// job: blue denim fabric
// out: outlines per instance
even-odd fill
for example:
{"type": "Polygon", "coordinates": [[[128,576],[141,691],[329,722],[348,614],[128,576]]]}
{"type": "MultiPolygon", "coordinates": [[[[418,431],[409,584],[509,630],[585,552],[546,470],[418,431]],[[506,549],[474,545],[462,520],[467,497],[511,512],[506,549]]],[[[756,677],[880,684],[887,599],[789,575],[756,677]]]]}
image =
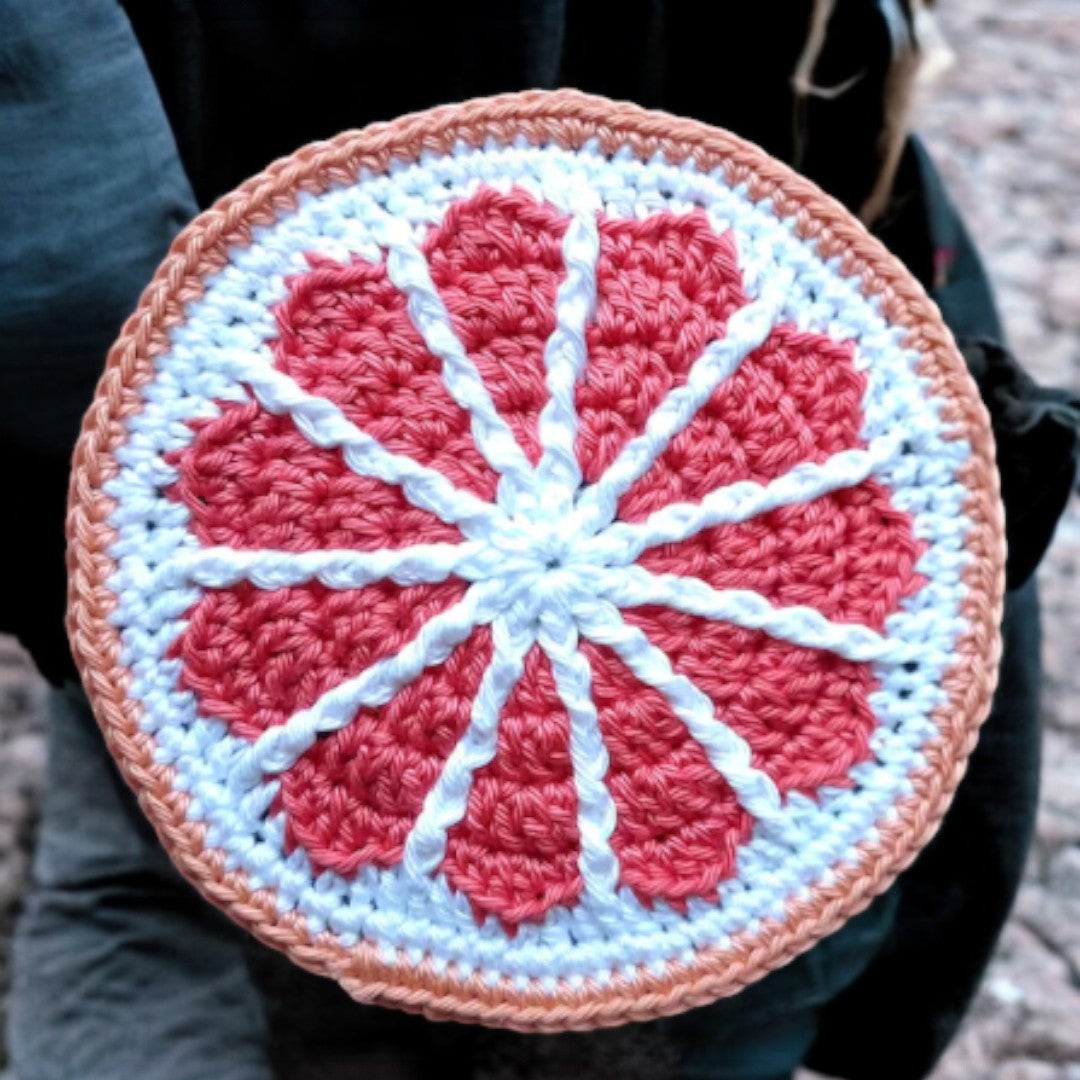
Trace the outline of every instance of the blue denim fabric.
{"type": "Polygon", "coordinates": [[[63,524],[69,461],[83,411],[90,401],[108,349],[179,228],[194,215],[197,210],[152,80],[126,22],[114,0],[0,0],[0,458],[7,463],[7,505],[18,507],[19,528],[9,521],[2,538],[5,566],[17,566],[0,599],[0,631],[17,634],[49,680],[59,681],[72,671],[62,637],[65,596],[63,524]]]}

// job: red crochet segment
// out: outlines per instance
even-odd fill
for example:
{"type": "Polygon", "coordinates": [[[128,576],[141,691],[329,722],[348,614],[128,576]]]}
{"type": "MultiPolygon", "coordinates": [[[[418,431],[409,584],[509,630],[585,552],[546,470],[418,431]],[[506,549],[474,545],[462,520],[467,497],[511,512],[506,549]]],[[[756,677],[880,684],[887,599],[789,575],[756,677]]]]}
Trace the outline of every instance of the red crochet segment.
{"type": "Polygon", "coordinates": [[[451,885],[469,897],[477,913],[495,913],[509,929],[523,921],[541,917],[554,906],[574,904],[584,887],[578,866],[577,799],[569,753],[569,720],[555,688],[548,660],[536,645],[526,657],[525,671],[500,716],[495,760],[475,774],[464,820],[449,831],[446,857],[442,867],[451,885]]]}
{"type": "Polygon", "coordinates": [[[611,759],[607,781],[618,814],[611,845],[620,862],[622,884],[628,885],[642,901],[664,900],[681,911],[690,897],[715,899],[717,884],[734,873],[737,847],[749,838],[753,820],[740,806],[733,790],[709,762],[702,748],[690,735],[659,692],[640,684],[609,649],[584,642],[582,648],[593,669],[593,690],[602,734],[611,759]]]}
{"type": "Polygon", "coordinates": [[[403,588],[385,581],[356,590],[330,590],[316,582],[267,592],[245,582],[231,588],[208,590],[187,614],[187,627],[171,653],[183,659],[182,688],[196,691],[203,714],[225,720],[234,734],[253,741],[266,728],[283,723],[295,712],[310,706],[326,691],[399,650],[415,637],[424,624],[463,598],[466,584],[453,579],[444,583],[403,588]]]}
{"type": "MultiPolygon", "coordinates": [[[[595,481],[745,302],[733,236],[715,234],[703,211],[631,221],[601,219],[596,313],[588,332],[589,362],[578,389],[579,455],[587,482],[595,481]]],[[[233,733],[249,740],[412,639],[427,620],[459,600],[465,586],[453,578],[445,584],[402,588],[386,583],[343,593],[312,586],[261,592],[248,585],[205,592],[173,650],[204,714],[224,718],[233,733]]],[[[472,444],[468,416],[451,398],[383,265],[312,258],[277,310],[276,363],[306,389],[334,401],[360,429],[486,499],[494,499],[497,478],[472,444]]],[[[194,441],[171,459],[180,472],[171,494],[188,508],[198,541],[241,548],[362,549],[461,539],[457,530],[407,503],[398,489],[351,473],[337,452],[314,448],[291,425],[256,406],[222,403],[220,417],[196,423],[194,441]]],[[[490,649],[489,635],[478,630],[442,664],[427,671],[382,709],[361,709],[351,724],[320,742],[283,776],[278,806],[286,815],[288,844],[305,848],[315,868],[353,876],[363,865],[392,866],[443,764],[465,728],[490,649]]],[[[500,718],[496,759],[475,775],[465,818],[449,832],[442,870],[481,918],[492,914],[510,929],[579,897],[577,803],[569,756],[569,724],[542,653],[535,648],[500,718]]],[[[641,685],[610,651],[586,643],[618,820],[612,840],[624,883],[644,902],[714,898],[753,822],[659,694],[641,685]]],[[[782,325],[748,358],[620,502],[619,518],[633,522],[674,501],[696,501],[725,483],[772,480],[796,465],[858,446],[864,378],[853,366],[852,346],[782,325]]],[[[751,744],[756,762],[784,793],[845,784],[850,766],[869,757],[871,669],[833,655],[659,607],[624,611],[713,700],[719,716],[751,744]]],[[[923,583],[914,568],[922,548],[880,484],[871,482],[645,552],[639,562],[652,571],[694,574],[717,588],[753,588],[777,604],[810,604],[831,619],[882,628],[887,615],[923,583]]],[[[554,326],[566,218],[522,192],[482,191],[450,209],[423,245],[433,279],[500,413],[532,461],[540,457],[536,420],[546,400],[542,349],[554,326]]]]}
{"type": "Polygon", "coordinates": [[[332,870],[350,876],[365,865],[391,867],[401,859],[404,843],[449,754],[466,729],[473,700],[491,653],[490,633],[483,628],[455,650],[443,664],[426,670],[381,709],[360,709],[352,724],[319,741],[284,775],[277,808],[286,811],[286,846],[306,848],[315,871],[332,870]]]}

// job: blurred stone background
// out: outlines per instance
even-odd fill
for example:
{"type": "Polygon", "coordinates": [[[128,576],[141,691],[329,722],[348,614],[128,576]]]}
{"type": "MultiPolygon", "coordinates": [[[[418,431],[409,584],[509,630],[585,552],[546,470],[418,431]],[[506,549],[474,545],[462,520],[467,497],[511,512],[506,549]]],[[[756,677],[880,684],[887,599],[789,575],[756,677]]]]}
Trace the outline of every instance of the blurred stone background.
{"type": "MultiPolygon", "coordinates": [[[[1014,349],[1038,380],[1080,387],[1080,0],[941,0],[939,20],[956,61],[922,97],[916,125],[927,139],[987,259],[1014,349]]],[[[1080,665],[1074,657],[1080,638],[1080,500],[1074,500],[1040,576],[1045,615],[1044,775],[1038,837],[1019,902],[978,1000],[960,1036],[933,1077],[942,1080],[1080,1080],[1080,665]]],[[[44,770],[40,680],[15,643],[0,637],[0,1020],[6,995],[10,932],[26,882],[44,770]]],[[[5,1059],[0,1035],[0,1069],[5,1059]]]]}
{"type": "MultiPolygon", "coordinates": [[[[957,60],[943,78],[927,92],[917,119],[987,260],[1013,348],[1038,381],[1080,388],[1080,4],[1073,0],[940,0],[940,20],[957,60]]],[[[1080,1080],[1080,663],[1080,502],[1075,497],[1039,576],[1045,623],[1044,770],[1037,839],[1019,900],[972,1015],[933,1080],[1080,1080]]]]}

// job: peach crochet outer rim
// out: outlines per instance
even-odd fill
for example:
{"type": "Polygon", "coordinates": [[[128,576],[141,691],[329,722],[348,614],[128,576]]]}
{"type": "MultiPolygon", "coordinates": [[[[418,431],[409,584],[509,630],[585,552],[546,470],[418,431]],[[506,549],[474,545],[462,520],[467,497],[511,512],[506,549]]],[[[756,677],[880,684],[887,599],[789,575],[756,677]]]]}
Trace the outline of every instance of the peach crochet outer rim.
{"type": "Polygon", "coordinates": [[[1000,655],[1005,553],[1003,516],[991,429],[985,408],[937,308],[906,269],[839,204],[755,146],[729,133],[686,119],[568,90],[517,93],[437,108],[305,146],[225,196],[181,231],[112,348],[74,453],[67,522],[69,590],[68,633],[83,682],[108,746],[175,864],[200,891],[250,932],[309,970],[334,978],[358,1001],[385,1004],[425,1015],[534,1032],[589,1029],[668,1015],[735,993],[828,936],[882,893],[934,834],[953,796],[992,700],[1000,655]],[[120,633],[108,620],[116,600],[106,584],[117,566],[108,552],[115,534],[107,522],[115,504],[102,488],[119,471],[114,454],[126,438],[124,420],[140,410],[140,388],[153,377],[152,358],[167,349],[169,328],[182,321],[184,304],[202,295],[204,277],[225,265],[230,246],[248,241],[252,225],[269,224],[294,205],[297,191],[321,192],[333,182],[352,182],[362,167],[381,174],[392,160],[414,161],[424,150],[446,153],[460,140],[473,146],[520,137],[575,150],[594,137],[606,153],[628,144],[642,160],[661,150],[671,164],[692,160],[705,172],[722,166],[730,184],[745,183],[752,199],[771,198],[779,214],[796,216],[799,237],[816,241],[822,257],[841,256],[841,274],[859,278],[864,294],[880,296],[885,317],[908,330],[904,344],[920,353],[918,370],[946,401],[942,416],[970,441],[972,452],[959,477],[970,493],[965,510],[972,523],[965,548],[973,555],[963,577],[969,591],[961,609],[969,627],[956,646],[956,660],[942,681],[949,703],[934,713],[940,734],[923,751],[928,765],[911,776],[914,793],[895,805],[896,817],[878,825],[878,841],[861,843],[858,863],[838,868],[830,885],[818,885],[806,900],[789,902],[787,917],[737,936],[728,947],[703,948],[690,963],[671,962],[663,974],[641,968],[632,979],[619,973],[603,986],[516,989],[508,980],[491,985],[479,974],[457,979],[452,969],[439,974],[430,963],[389,965],[367,941],[348,949],[328,934],[310,934],[301,915],[277,913],[273,891],[251,889],[244,872],[226,872],[222,852],[204,847],[205,826],[186,819],[187,796],[173,789],[171,769],[154,762],[154,739],[140,730],[140,705],[127,695],[130,673],[120,664],[120,633]]]}

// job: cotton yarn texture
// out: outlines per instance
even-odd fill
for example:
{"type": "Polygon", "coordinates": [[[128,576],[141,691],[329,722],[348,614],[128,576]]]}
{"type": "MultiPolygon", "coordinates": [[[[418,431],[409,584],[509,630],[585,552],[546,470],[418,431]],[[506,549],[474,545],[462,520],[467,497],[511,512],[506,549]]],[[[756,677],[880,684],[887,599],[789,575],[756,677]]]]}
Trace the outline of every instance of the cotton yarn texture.
{"type": "Polygon", "coordinates": [[[176,864],[203,894],[268,944],[341,983],[356,999],[459,1020],[533,1031],[585,1029],[671,1014],[736,992],[829,934],[883,890],[932,835],[961,776],[996,682],[1004,566],[1003,522],[988,418],[947,330],[916,282],[850,215],[808,182],[738,137],[691,121],[565,91],[505,95],[425,112],[306,147],[229,194],[181,233],[112,350],[75,454],[69,513],[70,639],[109,747],[176,864]]]}

